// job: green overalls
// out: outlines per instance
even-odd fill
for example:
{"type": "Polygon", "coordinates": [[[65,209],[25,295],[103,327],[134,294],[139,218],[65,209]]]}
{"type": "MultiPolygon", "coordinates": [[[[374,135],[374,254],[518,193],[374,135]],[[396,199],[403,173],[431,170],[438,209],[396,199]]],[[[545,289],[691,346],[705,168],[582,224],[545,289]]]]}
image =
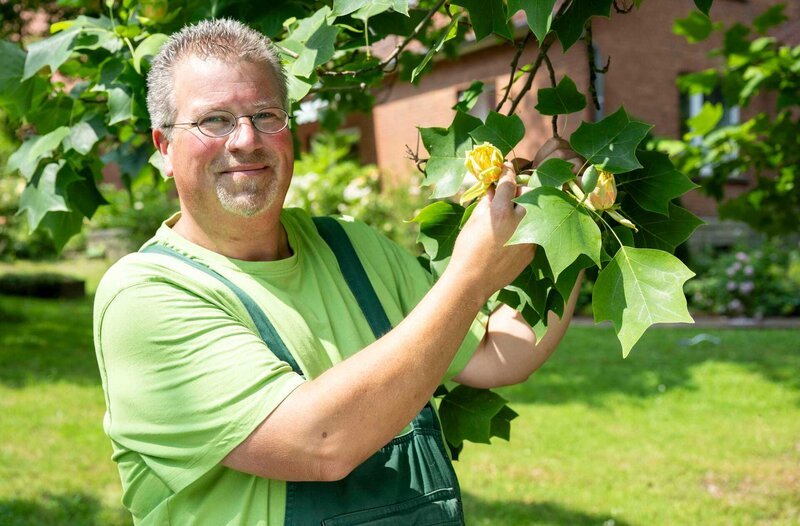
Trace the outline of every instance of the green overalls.
{"type": "MultiPolygon", "coordinates": [[[[407,525],[464,525],[460,491],[450,459],[446,453],[437,416],[429,402],[410,424],[410,431],[393,439],[342,480],[333,482],[288,482],[284,525],[288,526],[407,525]]],[[[343,276],[356,299],[376,339],[390,330],[391,325],[346,233],[334,218],[316,217],[314,221],[318,231],[335,255],[343,276]]],[[[152,245],[142,250],[174,256],[218,279],[235,293],[247,310],[265,343],[276,356],[289,364],[296,373],[303,375],[296,361],[265,314],[243,290],[210,268],[165,246],[152,245]]]]}

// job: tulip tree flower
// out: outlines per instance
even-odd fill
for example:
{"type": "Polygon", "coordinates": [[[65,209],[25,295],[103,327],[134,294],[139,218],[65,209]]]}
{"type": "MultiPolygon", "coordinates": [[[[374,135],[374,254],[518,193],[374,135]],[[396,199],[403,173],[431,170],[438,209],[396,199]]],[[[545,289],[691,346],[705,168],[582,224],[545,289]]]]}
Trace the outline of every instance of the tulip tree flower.
{"type": "Polygon", "coordinates": [[[500,150],[489,142],[484,142],[483,144],[477,145],[466,154],[465,165],[467,169],[478,181],[475,185],[469,188],[461,197],[460,201],[462,205],[471,200],[484,195],[491,185],[498,181],[503,171],[504,159],[500,150]]]}

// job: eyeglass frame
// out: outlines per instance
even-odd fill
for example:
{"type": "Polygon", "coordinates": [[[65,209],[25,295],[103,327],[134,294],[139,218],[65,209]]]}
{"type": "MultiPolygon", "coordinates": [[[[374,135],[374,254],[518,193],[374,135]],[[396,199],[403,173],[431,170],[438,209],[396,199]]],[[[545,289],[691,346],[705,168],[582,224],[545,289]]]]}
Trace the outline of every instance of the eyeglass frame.
{"type": "Polygon", "coordinates": [[[273,106],[260,108],[253,114],[249,115],[243,114],[238,116],[233,113],[226,110],[210,110],[201,114],[195,122],[163,124],[161,128],[173,128],[177,126],[192,126],[197,128],[200,133],[209,138],[220,138],[228,136],[238,129],[239,125],[239,120],[246,116],[255,130],[262,134],[273,135],[279,133],[288,127],[289,122],[294,117],[282,108],[273,106]],[[199,125],[200,121],[206,116],[213,113],[224,113],[233,116],[235,124],[230,131],[222,135],[209,135],[203,131],[199,125]],[[278,130],[269,132],[259,129],[254,122],[253,118],[264,110],[279,110],[285,114],[284,125],[278,130]]]}

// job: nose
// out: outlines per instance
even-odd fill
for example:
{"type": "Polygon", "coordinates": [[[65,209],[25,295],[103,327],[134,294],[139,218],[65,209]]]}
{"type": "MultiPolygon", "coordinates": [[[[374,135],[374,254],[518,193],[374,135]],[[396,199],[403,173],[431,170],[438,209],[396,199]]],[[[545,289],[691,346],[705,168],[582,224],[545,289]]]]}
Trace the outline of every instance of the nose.
{"type": "Polygon", "coordinates": [[[259,148],[259,133],[255,128],[249,117],[245,116],[240,116],[237,120],[235,129],[228,137],[226,144],[228,151],[252,151],[259,148]]]}

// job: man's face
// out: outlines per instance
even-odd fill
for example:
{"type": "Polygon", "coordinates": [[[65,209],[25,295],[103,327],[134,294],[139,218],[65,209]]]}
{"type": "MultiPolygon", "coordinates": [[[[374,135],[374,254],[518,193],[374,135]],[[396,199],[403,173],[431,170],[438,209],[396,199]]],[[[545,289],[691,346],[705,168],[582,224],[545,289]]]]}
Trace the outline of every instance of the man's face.
{"type": "MultiPolygon", "coordinates": [[[[281,208],[291,178],[293,166],[293,144],[288,128],[274,134],[265,134],[256,130],[248,119],[242,117],[233,133],[219,138],[206,137],[195,127],[178,126],[172,130],[172,139],[164,143],[163,136],[156,132],[162,143],[159,147],[164,157],[164,167],[168,175],[174,176],[183,211],[198,220],[220,217],[226,213],[246,217],[252,217],[275,207],[281,208]]],[[[251,115],[263,107],[282,107],[277,82],[265,65],[241,61],[225,61],[215,58],[203,59],[191,56],[179,63],[175,71],[176,123],[196,122],[202,114],[212,110],[224,110],[236,115],[251,115]]]]}

